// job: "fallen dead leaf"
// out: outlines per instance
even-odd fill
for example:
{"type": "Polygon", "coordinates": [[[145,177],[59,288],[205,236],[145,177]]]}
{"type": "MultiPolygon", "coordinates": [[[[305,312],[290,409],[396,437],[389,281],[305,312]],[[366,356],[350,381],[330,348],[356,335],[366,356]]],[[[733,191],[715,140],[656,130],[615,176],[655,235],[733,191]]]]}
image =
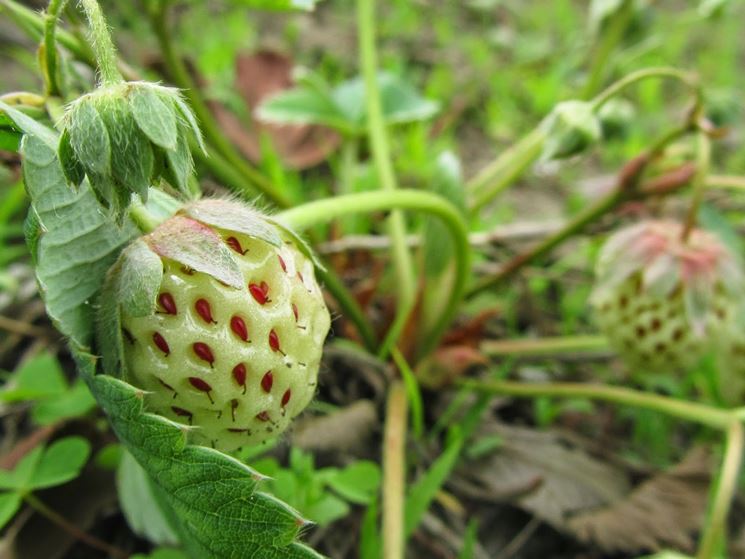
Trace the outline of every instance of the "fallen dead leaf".
{"type": "Polygon", "coordinates": [[[700,527],[706,511],[710,485],[711,457],[707,449],[698,447],[690,451],[683,461],[668,471],[659,473],[641,484],[623,500],[604,509],[587,512],[572,518],[567,522],[569,528],[579,540],[596,545],[605,551],[635,553],[672,548],[687,552],[693,552],[695,543],[694,536],[700,527]]]}
{"type": "Polygon", "coordinates": [[[331,451],[350,452],[367,443],[369,438],[377,427],[378,423],[378,418],[375,406],[371,400],[359,400],[331,414],[323,416],[305,417],[301,419],[291,433],[292,445],[306,450],[318,452],[331,451]]]}
{"type": "MultiPolygon", "coordinates": [[[[233,114],[219,103],[211,103],[210,106],[223,132],[243,153],[248,159],[256,163],[261,160],[261,139],[263,134],[267,135],[284,164],[294,169],[305,169],[321,163],[339,146],[341,139],[339,135],[329,128],[316,125],[277,125],[261,122],[251,117],[249,129],[233,114]]],[[[250,114],[264,99],[293,86],[291,74],[293,63],[290,58],[280,53],[269,51],[259,51],[254,53],[239,55],[236,60],[236,75],[235,86],[247,104],[250,114]]]]}
{"type": "Polygon", "coordinates": [[[484,427],[480,435],[501,437],[504,443],[491,455],[465,464],[459,471],[461,477],[495,496],[505,495],[508,500],[559,530],[606,552],[640,553],[672,548],[690,551],[705,512],[710,484],[710,454],[706,448],[694,448],[678,466],[652,476],[633,489],[630,474],[619,465],[602,462],[559,433],[504,425],[494,422],[484,427]]]}

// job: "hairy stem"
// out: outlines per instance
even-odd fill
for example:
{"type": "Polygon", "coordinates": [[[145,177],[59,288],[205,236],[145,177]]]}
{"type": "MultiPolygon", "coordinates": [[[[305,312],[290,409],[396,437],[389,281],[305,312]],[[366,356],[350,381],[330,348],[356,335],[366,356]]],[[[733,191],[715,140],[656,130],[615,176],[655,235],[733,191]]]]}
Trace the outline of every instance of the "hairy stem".
{"type": "Polygon", "coordinates": [[[383,549],[383,556],[387,559],[404,559],[404,508],[405,468],[405,447],[407,428],[407,403],[405,387],[401,381],[394,381],[390,387],[388,393],[384,439],[383,474],[383,525],[382,529],[383,549]]]}
{"type": "Polygon", "coordinates": [[[159,44],[165,65],[172,80],[183,92],[198,119],[206,139],[228,164],[234,168],[234,173],[246,179],[238,183],[234,180],[231,185],[240,186],[242,192],[246,192],[245,186],[248,182],[255,189],[267,196],[272,202],[281,207],[287,207],[292,204],[286,194],[278,190],[267,178],[245,161],[230,142],[225,138],[181,57],[176,52],[167,22],[167,15],[170,0],[161,0],[149,13],[150,23],[159,44]]]}
{"type": "Polygon", "coordinates": [[[705,405],[654,394],[650,394],[623,387],[582,383],[526,383],[507,381],[488,381],[462,380],[456,384],[478,392],[526,398],[545,397],[586,398],[657,411],[662,413],[722,430],[729,428],[735,417],[732,412],[705,405]]]}
{"type": "Polygon", "coordinates": [[[24,497],[25,502],[36,511],[76,539],[117,559],[128,559],[129,553],[105,542],[94,536],[82,530],[55,511],[49,507],[37,497],[32,494],[26,494],[24,497]]]}
{"type": "Polygon", "coordinates": [[[160,220],[150,213],[142,202],[137,198],[133,198],[128,210],[130,218],[141,231],[146,234],[151,232],[159,225],[162,220],[160,220]]]}
{"type": "MultiPolygon", "coordinates": [[[[365,85],[365,92],[368,134],[376,170],[383,191],[393,191],[397,189],[396,179],[392,163],[377,80],[378,65],[375,32],[375,0],[358,0],[357,7],[360,63],[365,85]]],[[[385,358],[402,331],[415,304],[416,294],[416,281],[412,259],[406,243],[406,228],[403,214],[396,211],[391,214],[389,221],[390,234],[392,239],[392,253],[398,287],[396,316],[379,351],[379,357],[385,358]]]]}
{"type": "Polygon", "coordinates": [[[714,559],[717,555],[717,549],[726,533],[726,522],[731,506],[733,497],[737,489],[737,482],[742,460],[744,445],[743,426],[738,420],[732,420],[726,432],[726,449],[720,472],[718,483],[709,514],[708,521],[704,528],[697,554],[697,559],[714,559]]]}
{"type": "Polygon", "coordinates": [[[122,82],[123,78],[117,67],[117,57],[116,52],[109,29],[100,7],[96,0],[79,0],[84,10],[89,23],[90,31],[90,41],[98,66],[102,85],[111,85],[122,82]]]}
{"type": "Polygon", "coordinates": [[[57,59],[56,30],[60,12],[63,10],[68,0],[50,0],[44,18],[44,35],[43,39],[44,51],[44,76],[46,83],[46,92],[48,96],[61,96],[61,90],[57,78],[57,59]]]}
{"type": "Polygon", "coordinates": [[[278,218],[292,227],[300,230],[354,213],[365,213],[395,209],[408,209],[428,213],[443,220],[454,240],[455,278],[449,297],[448,303],[430,331],[425,333],[421,345],[418,349],[418,357],[422,357],[433,350],[450,323],[462,298],[469,275],[470,267],[470,248],[468,241],[467,228],[458,210],[442,197],[428,192],[407,190],[356,193],[310,202],[278,214],[278,218]]]}

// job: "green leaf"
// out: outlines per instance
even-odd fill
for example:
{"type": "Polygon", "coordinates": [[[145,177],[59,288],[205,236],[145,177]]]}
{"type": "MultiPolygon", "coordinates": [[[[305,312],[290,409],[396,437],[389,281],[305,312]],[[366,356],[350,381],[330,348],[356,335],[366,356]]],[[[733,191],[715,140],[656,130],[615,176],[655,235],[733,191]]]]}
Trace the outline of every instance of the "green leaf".
{"type": "Polygon", "coordinates": [[[117,473],[117,488],[121,507],[128,524],[134,533],[158,545],[178,545],[179,541],[178,537],[168,520],[164,515],[156,498],[153,494],[150,479],[147,474],[129,452],[124,452],[117,473]]]}
{"type": "Polygon", "coordinates": [[[96,406],[96,402],[86,384],[78,379],[75,382],[70,389],[55,397],[46,399],[38,403],[32,408],[31,415],[32,421],[38,425],[50,425],[57,422],[73,418],[81,417],[91,412],[96,406]]]}
{"type": "Polygon", "coordinates": [[[76,478],[87,461],[90,454],[90,443],[85,439],[76,435],[58,440],[45,450],[33,473],[28,482],[28,488],[33,490],[57,486],[76,478]]]}
{"type": "Polygon", "coordinates": [[[151,314],[154,310],[163,275],[163,264],[159,256],[153,252],[143,240],[138,239],[133,242],[120,254],[120,268],[117,276],[118,290],[117,298],[123,309],[133,316],[145,316],[151,314]]]}
{"type": "Polygon", "coordinates": [[[346,113],[331,99],[316,90],[305,87],[297,87],[274,95],[258,106],[256,113],[258,118],[265,121],[283,124],[315,124],[327,126],[344,133],[359,134],[365,132],[359,128],[359,123],[357,119],[350,119],[346,113]]]}
{"type": "Polygon", "coordinates": [[[0,393],[0,401],[7,402],[12,402],[28,400],[34,400],[46,398],[64,393],[67,388],[67,384],[60,365],[54,357],[46,353],[42,353],[28,361],[17,370],[5,385],[0,393]]]}
{"type": "Polygon", "coordinates": [[[150,477],[177,522],[174,526],[190,556],[196,559],[230,559],[242,557],[319,559],[318,553],[295,541],[305,523],[296,512],[275,498],[256,490],[260,475],[236,460],[214,450],[185,444],[185,431],[189,428],[143,411],[143,393],[130,385],[106,375],[93,376],[94,357],[76,352],[79,369],[111,421],[112,427],[122,442],[150,477]]]}
{"type": "Polygon", "coordinates": [[[59,160],[61,161],[63,172],[69,183],[77,187],[81,184],[85,177],[85,171],[78,160],[71,143],[69,130],[65,129],[60,138],[58,153],[59,160]]]}
{"type": "Polygon", "coordinates": [[[304,511],[310,519],[322,526],[327,525],[349,514],[350,508],[346,502],[338,497],[329,493],[325,493],[318,499],[308,505],[304,511]]]}
{"type": "MultiPolygon", "coordinates": [[[[257,116],[261,119],[282,124],[316,124],[328,126],[347,134],[360,135],[366,131],[366,102],[365,85],[361,76],[342,83],[329,92],[324,88],[317,85],[304,85],[279,93],[260,105],[257,110],[257,116]]],[[[438,103],[423,98],[408,84],[392,74],[381,72],[378,76],[378,83],[382,106],[384,120],[387,125],[407,123],[429,119],[440,109],[438,103]]]]}
{"type": "Polygon", "coordinates": [[[0,531],[12,519],[20,507],[22,500],[21,496],[18,493],[12,492],[0,494],[0,531]]]}
{"type": "Polygon", "coordinates": [[[92,103],[88,102],[84,98],[71,109],[68,129],[70,137],[70,143],[80,164],[88,171],[107,176],[111,169],[112,148],[108,132],[104,121],[92,103]]]}
{"type": "MultiPolygon", "coordinates": [[[[452,262],[454,248],[452,238],[446,226],[439,219],[430,219],[427,223],[424,239],[424,248],[425,270],[428,276],[438,276],[452,262]]],[[[463,184],[460,162],[452,152],[444,152],[437,159],[436,169],[431,188],[434,193],[441,195],[453,204],[466,217],[466,212],[465,190],[463,184]]]]}
{"type": "Polygon", "coordinates": [[[0,489],[15,489],[21,491],[28,488],[28,484],[42,456],[44,450],[43,446],[38,446],[32,450],[27,454],[18,462],[13,470],[4,470],[0,469],[0,489]]]}
{"type": "Polygon", "coordinates": [[[77,192],[70,191],[55,154],[56,149],[50,147],[35,135],[26,135],[22,143],[22,154],[26,157],[23,167],[25,183],[31,199],[32,210],[38,217],[38,227],[42,232],[36,244],[37,278],[48,312],[58,329],[79,345],[85,346],[91,342],[94,310],[93,301],[103,282],[106,272],[116,258],[122,245],[137,234],[136,228],[130,223],[119,229],[101,210],[85,181],[77,192]]]}
{"type": "Polygon", "coordinates": [[[370,504],[375,497],[380,485],[381,475],[379,466],[373,462],[365,461],[359,461],[354,463],[326,478],[326,482],[332,489],[351,502],[359,504],[370,504]]]}
{"type": "Polygon", "coordinates": [[[405,533],[408,538],[415,531],[427,509],[455,466],[463,444],[463,439],[458,430],[452,430],[446,450],[434,462],[428,470],[411,488],[407,496],[405,507],[405,533]]]}
{"type": "Polygon", "coordinates": [[[8,105],[0,100],[0,109],[5,116],[9,120],[24,134],[34,136],[53,150],[57,149],[58,138],[55,132],[41,124],[22,112],[8,105]]]}
{"type": "Polygon", "coordinates": [[[382,539],[378,531],[377,521],[379,504],[376,497],[368,507],[363,518],[361,529],[359,547],[359,554],[361,559],[382,559],[382,549],[381,545],[382,539]]]}
{"type": "Polygon", "coordinates": [[[163,100],[153,87],[146,85],[142,85],[132,88],[129,97],[130,109],[135,120],[140,129],[153,143],[167,150],[175,150],[177,146],[178,135],[174,107],[163,100]]]}

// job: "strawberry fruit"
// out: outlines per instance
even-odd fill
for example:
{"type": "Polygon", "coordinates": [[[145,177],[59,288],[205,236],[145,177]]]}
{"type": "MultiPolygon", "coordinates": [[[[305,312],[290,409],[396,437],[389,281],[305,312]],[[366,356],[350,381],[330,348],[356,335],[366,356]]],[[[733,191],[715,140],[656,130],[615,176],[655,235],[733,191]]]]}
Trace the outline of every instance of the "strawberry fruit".
{"type": "Polygon", "coordinates": [[[599,325],[611,344],[631,367],[648,371],[665,371],[691,368],[698,364],[704,355],[714,349],[718,339],[730,329],[743,287],[743,275],[735,258],[723,243],[710,232],[695,229],[683,240],[683,226],[673,221],[648,221],[627,228],[610,237],[602,249],[597,266],[597,280],[591,300],[599,325]]]}
{"type": "Polygon", "coordinates": [[[192,442],[228,451],[247,444],[256,444],[285,430],[293,418],[303,410],[314,395],[324,339],[330,327],[329,314],[314,275],[314,262],[304,243],[290,231],[252,209],[235,202],[208,200],[191,204],[126,249],[110,273],[108,285],[115,298],[115,306],[102,301],[102,312],[109,321],[102,321],[100,330],[110,330],[112,305],[122,334],[120,343],[103,333],[104,365],[120,368],[126,381],[145,390],[145,402],[150,411],[196,427],[191,432],[192,442]]]}

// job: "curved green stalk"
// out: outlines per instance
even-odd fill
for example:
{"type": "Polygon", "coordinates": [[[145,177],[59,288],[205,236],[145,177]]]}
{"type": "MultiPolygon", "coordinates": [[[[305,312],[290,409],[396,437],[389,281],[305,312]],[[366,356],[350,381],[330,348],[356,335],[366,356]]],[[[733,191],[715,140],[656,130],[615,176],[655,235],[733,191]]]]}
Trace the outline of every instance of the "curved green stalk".
{"type": "Polygon", "coordinates": [[[405,472],[406,468],[405,449],[407,426],[407,404],[406,391],[402,382],[398,380],[392,383],[389,389],[386,407],[383,455],[383,519],[382,524],[383,556],[387,559],[404,559],[404,508],[405,500],[404,493],[406,485],[405,472]]]}
{"type": "Polygon", "coordinates": [[[312,202],[278,213],[277,218],[298,230],[305,229],[314,225],[328,222],[337,218],[356,213],[400,209],[415,210],[431,214],[443,220],[453,238],[455,246],[455,281],[447,304],[430,332],[425,333],[422,344],[418,352],[418,357],[422,357],[434,349],[453,318],[464,293],[470,270],[470,250],[466,225],[457,209],[442,197],[428,192],[407,190],[356,193],[312,202]]]}
{"type": "MultiPolygon", "coordinates": [[[[397,189],[395,174],[393,169],[377,80],[378,61],[375,40],[375,0],[358,0],[357,20],[361,70],[364,78],[368,133],[373,157],[379,181],[384,191],[393,191],[397,189]]],[[[392,243],[392,253],[398,286],[396,316],[379,350],[379,357],[385,358],[398,339],[416,302],[416,282],[411,255],[406,244],[406,228],[403,215],[399,212],[393,212],[389,219],[390,232],[392,243]]]]}
{"type": "Polygon", "coordinates": [[[677,80],[681,82],[691,89],[697,99],[699,98],[701,94],[699,85],[695,75],[672,67],[651,67],[632,72],[612,84],[592,99],[591,103],[595,111],[602,107],[607,101],[635,83],[651,78],[668,78],[677,80]]]}
{"type": "Polygon", "coordinates": [[[716,490],[708,519],[701,538],[697,555],[697,559],[714,559],[717,555],[717,550],[719,545],[726,533],[726,525],[733,498],[737,488],[737,483],[742,461],[744,446],[744,439],[743,426],[739,421],[733,420],[727,429],[725,454],[722,464],[716,490]]]}
{"type": "MultiPolygon", "coordinates": [[[[469,209],[473,214],[479,210],[496,196],[513,184],[534,161],[540,156],[546,135],[540,123],[512,147],[502,153],[466,184],[466,189],[470,192],[469,209]]],[[[701,91],[697,80],[694,75],[671,67],[652,67],[633,72],[615,82],[590,101],[595,111],[599,110],[607,101],[635,83],[651,78],[666,78],[679,80],[692,90],[697,104],[701,103],[701,91]]]]}
{"type": "Polygon", "coordinates": [[[662,413],[721,430],[729,429],[736,416],[731,411],[715,408],[710,406],[659,395],[646,393],[623,387],[582,383],[527,383],[507,381],[486,381],[464,380],[456,382],[458,385],[481,393],[519,397],[523,398],[552,397],[586,398],[657,411],[662,413]]]}
{"type": "Polygon", "coordinates": [[[79,0],[84,10],[89,23],[90,31],[90,42],[94,52],[98,66],[102,85],[112,85],[123,81],[123,78],[117,67],[117,61],[116,50],[113,43],[109,29],[100,7],[96,0],[79,0]]]}
{"type": "Polygon", "coordinates": [[[44,64],[43,73],[46,84],[46,92],[48,96],[61,96],[61,90],[57,78],[57,58],[56,35],[56,29],[60,13],[64,8],[68,0],[50,0],[44,19],[44,35],[43,39],[44,51],[44,64]]]}
{"type": "Polygon", "coordinates": [[[203,132],[206,139],[222,157],[242,177],[256,189],[268,197],[272,202],[281,207],[287,207],[291,206],[291,201],[286,194],[278,190],[272,182],[250,165],[246,161],[225,137],[220,130],[197,85],[194,81],[182,59],[175,50],[166,19],[167,11],[170,4],[170,0],[161,0],[156,6],[148,11],[152,29],[159,43],[164,62],[173,81],[183,92],[198,119],[203,132]]]}

